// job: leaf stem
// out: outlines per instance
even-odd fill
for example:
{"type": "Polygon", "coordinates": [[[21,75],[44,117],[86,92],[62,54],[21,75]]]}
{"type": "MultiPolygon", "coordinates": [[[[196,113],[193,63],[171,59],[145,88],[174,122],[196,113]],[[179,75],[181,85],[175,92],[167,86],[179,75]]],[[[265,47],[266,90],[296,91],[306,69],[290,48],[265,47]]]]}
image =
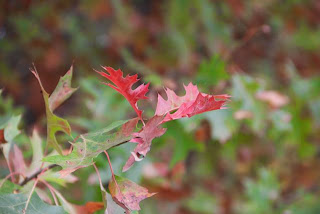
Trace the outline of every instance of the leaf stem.
{"type": "Polygon", "coordinates": [[[59,206],[59,204],[55,194],[55,190],[49,183],[44,180],[40,179],[42,180],[38,180],[47,186],[49,190],[50,191],[56,205],[59,206]]]}
{"type": "Polygon", "coordinates": [[[13,176],[14,175],[14,171],[13,173],[11,166],[9,162],[10,161],[6,159],[8,158],[5,158],[7,163],[10,174],[9,173],[12,182],[14,183],[14,179],[15,180],[13,176]]]}
{"type": "Polygon", "coordinates": [[[35,182],[31,190],[26,203],[25,207],[22,212],[25,214],[27,210],[29,204],[33,193],[37,184],[39,180],[38,177],[35,181],[35,182]]]}
{"type": "Polygon", "coordinates": [[[93,165],[97,174],[100,186],[101,190],[103,187],[101,178],[100,173],[96,165],[95,164],[94,162],[93,165]]]}
{"type": "Polygon", "coordinates": [[[104,151],[105,155],[106,154],[108,161],[109,166],[112,174],[112,179],[114,180],[116,187],[119,192],[120,195],[121,193],[121,192],[116,180],[114,174],[110,159],[109,155],[108,155],[107,151],[104,151]]]}

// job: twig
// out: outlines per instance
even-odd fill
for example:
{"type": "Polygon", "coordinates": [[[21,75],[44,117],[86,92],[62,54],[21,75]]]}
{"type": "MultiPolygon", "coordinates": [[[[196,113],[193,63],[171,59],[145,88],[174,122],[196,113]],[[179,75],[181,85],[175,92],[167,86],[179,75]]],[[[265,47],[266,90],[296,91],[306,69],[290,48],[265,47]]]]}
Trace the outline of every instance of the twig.
{"type": "Polygon", "coordinates": [[[50,165],[47,167],[43,169],[41,168],[33,174],[31,176],[27,177],[18,185],[23,186],[26,184],[31,180],[38,177],[40,174],[57,166],[59,165],[53,164],[51,165],[50,165]]]}

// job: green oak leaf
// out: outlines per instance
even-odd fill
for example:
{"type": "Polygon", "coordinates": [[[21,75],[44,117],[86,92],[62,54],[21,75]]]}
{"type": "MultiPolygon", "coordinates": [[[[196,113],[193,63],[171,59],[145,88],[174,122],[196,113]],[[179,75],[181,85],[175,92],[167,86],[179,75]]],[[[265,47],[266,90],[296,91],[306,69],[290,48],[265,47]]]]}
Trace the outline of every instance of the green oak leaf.
{"type": "Polygon", "coordinates": [[[71,83],[73,72],[73,66],[71,66],[71,67],[67,73],[62,77],[60,77],[59,81],[55,89],[52,93],[49,98],[49,108],[53,111],[58,107],[74,93],[78,88],[73,88],[71,87],[71,83]]]}
{"type": "Polygon", "coordinates": [[[132,138],[132,133],[134,130],[139,119],[137,118],[126,121],[118,121],[113,123],[109,126],[96,132],[80,135],[78,142],[72,144],[73,146],[73,150],[70,154],[65,156],[59,155],[49,156],[44,158],[43,161],[53,163],[61,166],[63,169],[60,173],[61,175],[65,175],[70,173],[80,168],[88,166],[93,164],[93,158],[97,157],[100,153],[113,147],[119,145],[128,141],[132,138]],[[116,129],[121,126],[120,130],[116,131],[116,129]]]}
{"type": "Polygon", "coordinates": [[[31,197],[27,210],[23,212],[26,205],[26,203],[28,199],[28,195],[22,194],[0,194],[0,209],[1,213],[12,214],[22,213],[29,214],[40,214],[44,213],[49,214],[64,214],[66,213],[61,206],[54,206],[47,204],[41,200],[39,196],[34,192],[31,197]]]}
{"type": "Polygon", "coordinates": [[[132,211],[140,210],[140,206],[139,205],[140,201],[145,199],[154,195],[156,193],[149,193],[147,189],[133,182],[128,179],[115,175],[115,179],[117,183],[117,186],[113,179],[110,181],[109,186],[109,190],[112,197],[115,202],[122,207],[128,210],[134,210],[132,211]]]}
{"type": "Polygon", "coordinates": [[[53,111],[73,93],[77,88],[71,88],[72,67],[65,76],[61,78],[57,86],[52,94],[54,96],[49,98],[49,94],[45,90],[42,84],[39,76],[35,69],[31,71],[37,79],[41,88],[45,104],[47,121],[47,141],[49,145],[53,146],[58,153],[62,155],[62,150],[59,145],[56,139],[55,134],[60,131],[65,133],[69,135],[71,134],[71,128],[68,121],[53,114],[53,111]]]}
{"type": "Polygon", "coordinates": [[[10,194],[14,192],[15,190],[19,190],[20,186],[13,183],[8,180],[3,179],[1,180],[0,181],[0,195],[3,194],[10,194]]]}

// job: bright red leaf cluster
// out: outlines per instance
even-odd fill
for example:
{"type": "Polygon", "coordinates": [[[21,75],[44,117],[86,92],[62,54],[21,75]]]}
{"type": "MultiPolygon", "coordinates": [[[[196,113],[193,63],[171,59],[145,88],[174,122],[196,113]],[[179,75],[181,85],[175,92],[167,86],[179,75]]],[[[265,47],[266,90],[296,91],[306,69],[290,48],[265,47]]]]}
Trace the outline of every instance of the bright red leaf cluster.
{"type": "Polygon", "coordinates": [[[198,90],[197,86],[190,83],[186,86],[184,86],[186,93],[184,96],[178,96],[175,92],[170,89],[165,89],[167,96],[167,101],[160,95],[158,95],[158,101],[154,117],[152,117],[145,125],[142,115],[142,110],[138,109],[137,102],[142,99],[147,99],[146,93],[148,92],[149,83],[139,85],[136,89],[132,89],[133,85],[139,80],[136,75],[123,77],[123,73],[120,69],[116,70],[110,67],[102,67],[108,72],[97,72],[101,75],[105,77],[115,85],[106,82],[105,84],[111,87],[123,95],[131,105],[144,125],[142,129],[138,133],[134,133],[131,142],[138,143],[125,165],[123,171],[127,170],[132,166],[134,162],[142,160],[149,150],[153,139],[162,135],[165,133],[166,129],[159,127],[160,124],[173,120],[185,117],[191,117],[195,115],[214,110],[223,109],[230,96],[225,94],[223,95],[211,95],[202,93],[198,90]]]}

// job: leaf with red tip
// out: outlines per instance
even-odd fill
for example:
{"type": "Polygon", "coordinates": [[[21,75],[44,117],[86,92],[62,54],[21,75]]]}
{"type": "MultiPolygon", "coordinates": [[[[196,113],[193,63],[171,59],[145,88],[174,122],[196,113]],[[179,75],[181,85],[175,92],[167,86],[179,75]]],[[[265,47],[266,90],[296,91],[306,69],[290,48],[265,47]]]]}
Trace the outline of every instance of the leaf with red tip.
{"type": "Polygon", "coordinates": [[[142,84],[133,90],[132,87],[139,79],[137,78],[137,74],[132,76],[128,75],[125,77],[123,77],[123,73],[120,69],[116,70],[110,67],[102,67],[107,71],[105,72],[101,72],[97,71],[99,74],[111,81],[114,85],[113,85],[109,83],[104,83],[114,89],[124,96],[128,101],[137,114],[141,121],[143,121],[142,116],[142,112],[139,108],[138,110],[137,102],[142,99],[147,99],[147,97],[145,96],[148,91],[149,83],[145,85],[146,84],[142,84]]]}
{"type": "Polygon", "coordinates": [[[166,131],[166,129],[164,128],[159,127],[159,126],[163,119],[163,116],[154,116],[154,117],[150,119],[140,132],[136,133],[133,134],[134,138],[130,141],[133,142],[138,143],[138,144],[134,150],[123,168],[123,171],[127,171],[133,164],[135,161],[139,161],[143,160],[139,157],[144,157],[149,152],[151,145],[151,143],[154,138],[162,136],[166,131]]]}
{"type": "Polygon", "coordinates": [[[177,96],[172,90],[166,88],[166,93],[168,98],[165,101],[159,94],[158,98],[158,102],[155,115],[161,116],[162,115],[166,115],[162,122],[162,123],[177,119],[184,117],[191,117],[198,114],[214,110],[223,109],[226,102],[231,97],[228,95],[210,95],[203,93],[199,92],[197,86],[189,82],[189,85],[184,87],[186,91],[186,95],[181,97],[177,96]],[[170,112],[177,110],[171,114],[170,112]]]}
{"type": "Polygon", "coordinates": [[[140,210],[139,202],[143,200],[154,195],[156,193],[149,193],[147,189],[125,178],[115,175],[116,183],[112,179],[109,184],[109,189],[110,193],[113,198],[114,201],[121,206],[126,208],[130,210],[140,210]]]}
{"type": "Polygon", "coordinates": [[[68,78],[69,80],[67,82],[71,81],[71,79],[70,73],[65,74],[68,76],[66,76],[61,78],[59,83],[57,87],[54,91],[53,95],[54,95],[50,100],[49,95],[42,85],[40,78],[36,70],[31,70],[31,71],[34,75],[38,81],[41,89],[45,104],[47,121],[47,140],[48,144],[54,147],[61,156],[62,154],[62,150],[58,143],[55,136],[57,132],[63,132],[69,135],[71,134],[71,128],[67,120],[57,116],[53,113],[54,108],[56,108],[70,96],[77,89],[72,89],[72,91],[68,93],[62,92],[63,90],[64,92],[63,85],[69,85],[66,83],[60,83],[61,82],[65,82],[68,78]],[[57,97],[56,93],[61,94],[61,95],[57,97]]]}

